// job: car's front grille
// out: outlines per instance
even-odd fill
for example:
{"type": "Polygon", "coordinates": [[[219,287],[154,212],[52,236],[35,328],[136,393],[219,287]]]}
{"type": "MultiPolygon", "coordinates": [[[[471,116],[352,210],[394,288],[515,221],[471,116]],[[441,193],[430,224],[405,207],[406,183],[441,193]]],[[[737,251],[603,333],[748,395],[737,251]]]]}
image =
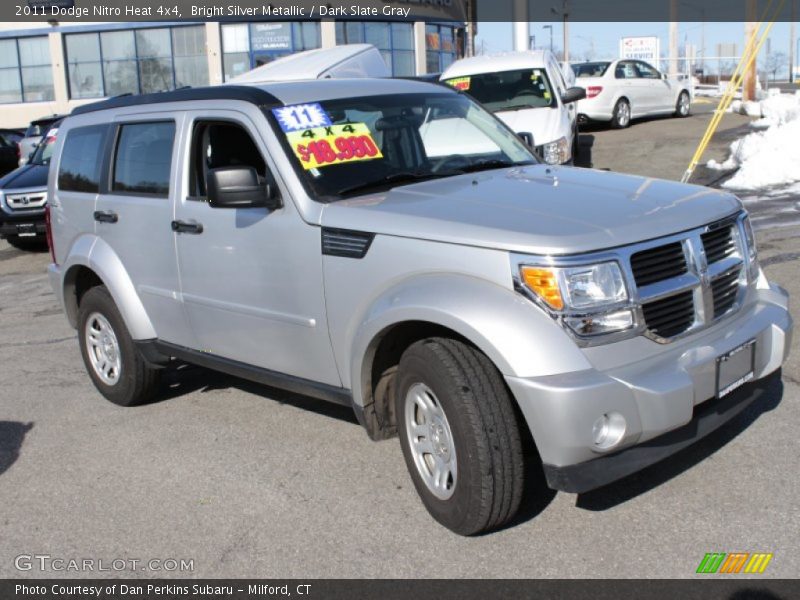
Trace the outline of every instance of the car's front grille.
{"type": "Polygon", "coordinates": [[[718,262],[731,255],[736,251],[736,247],[732,232],[733,230],[731,224],[708,232],[701,236],[706,256],[706,260],[709,265],[718,262]]]}
{"type": "Polygon", "coordinates": [[[46,202],[46,192],[31,192],[29,193],[10,193],[5,195],[5,203],[11,211],[24,211],[37,210],[42,208],[46,202]]]}
{"type": "Polygon", "coordinates": [[[687,272],[686,260],[681,242],[675,242],[636,253],[631,256],[631,266],[636,283],[640,287],[679,276],[687,272]]]}
{"type": "Polygon", "coordinates": [[[662,338],[670,338],[682,334],[693,325],[695,320],[695,310],[693,296],[693,292],[689,290],[678,294],[643,304],[642,308],[648,328],[652,333],[662,338]]]}
{"type": "Polygon", "coordinates": [[[663,244],[651,243],[643,250],[633,249],[630,255],[630,269],[637,287],[639,304],[647,335],[658,341],[664,342],[688,332],[706,327],[730,312],[737,304],[744,289],[740,283],[744,267],[742,242],[735,221],[728,220],[665,239],[663,244]]]}
{"type": "Polygon", "coordinates": [[[741,268],[735,268],[715,279],[711,284],[713,297],[714,313],[714,319],[719,318],[731,309],[735,303],[739,289],[739,283],[741,272],[741,268]]]}

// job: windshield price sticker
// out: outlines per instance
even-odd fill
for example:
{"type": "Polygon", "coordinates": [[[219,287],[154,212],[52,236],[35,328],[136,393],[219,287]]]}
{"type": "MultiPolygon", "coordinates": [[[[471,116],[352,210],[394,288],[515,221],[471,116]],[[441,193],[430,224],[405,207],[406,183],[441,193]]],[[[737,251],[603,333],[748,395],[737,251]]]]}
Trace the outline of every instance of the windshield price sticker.
{"type": "Polygon", "coordinates": [[[288,132],[300,131],[315,128],[332,125],[332,121],[319,103],[292,105],[273,109],[272,111],[283,131],[288,132]]]}
{"type": "Polygon", "coordinates": [[[461,77],[447,80],[446,83],[456,89],[460,91],[466,91],[470,89],[471,77],[461,77]]]}
{"type": "Polygon", "coordinates": [[[383,158],[381,153],[371,134],[367,125],[363,123],[349,123],[290,132],[286,135],[295,155],[300,161],[304,169],[308,170],[330,165],[383,158]]]}

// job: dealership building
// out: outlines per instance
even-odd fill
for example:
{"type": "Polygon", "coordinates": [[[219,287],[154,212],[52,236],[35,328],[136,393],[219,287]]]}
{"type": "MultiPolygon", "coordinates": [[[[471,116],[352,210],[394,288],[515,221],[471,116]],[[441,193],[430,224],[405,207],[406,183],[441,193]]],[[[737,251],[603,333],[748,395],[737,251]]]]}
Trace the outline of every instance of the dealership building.
{"type": "Polygon", "coordinates": [[[282,56],[301,51],[350,43],[371,43],[379,49],[394,76],[410,76],[439,72],[466,52],[468,27],[463,7],[452,4],[440,21],[432,21],[428,12],[424,21],[409,19],[402,21],[315,21],[280,22],[274,21],[242,22],[96,22],[0,23],[0,127],[23,127],[32,120],[51,114],[66,114],[76,106],[111,96],[155,92],[190,86],[217,85],[282,56]]]}

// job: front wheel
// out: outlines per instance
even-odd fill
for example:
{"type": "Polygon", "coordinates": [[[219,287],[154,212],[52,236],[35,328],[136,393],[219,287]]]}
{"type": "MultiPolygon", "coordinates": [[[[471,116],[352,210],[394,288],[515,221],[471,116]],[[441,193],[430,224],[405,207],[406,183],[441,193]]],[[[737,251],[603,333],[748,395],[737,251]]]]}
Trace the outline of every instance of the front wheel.
{"type": "Polygon", "coordinates": [[[398,370],[396,409],[401,447],[415,488],[429,512],[440,524],[461,535],[472,535],[502,526],[515,515],[519,507],[524,486],[524,470],[522,446],[518,424],[510,396],[498,371],[485,355],[467,344],[447,338],[430,338],[413,344],[403,353],[398,370]]]}
{"type": "Polygon", "coordinates": [[[110,294],[104,286],[98,286],[87,291],[81,300],[78,313],[79,331],[79,342],[85,366],[95,386],[107,400],[122,406],[132,406],[145,403],[154,397],[158,388],[160,370],[152,367],[145,361],[136,347],[110,294]]]}
{"type": "Polygon", "coordinates": [[[688,92],[683,91],[679,96],[676,106],[675,116],[682,118],[688,117],[690,113],[690,107],[691,101],[688,92]]]}
{"type": "Polygon", "coordinates": [[[623,99],[618,100],[613,109],[611,124],[613,128],[619,129],[623,129],[629,126],[631,118],[631,106],[627,99],[621,98],[623,99]]]}

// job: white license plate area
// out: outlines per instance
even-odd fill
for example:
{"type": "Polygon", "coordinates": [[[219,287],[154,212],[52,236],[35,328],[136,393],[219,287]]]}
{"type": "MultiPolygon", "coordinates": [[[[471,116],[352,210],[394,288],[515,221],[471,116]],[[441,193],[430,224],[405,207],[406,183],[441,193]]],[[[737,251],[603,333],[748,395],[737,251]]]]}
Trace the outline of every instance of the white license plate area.
{"type": "Polygon", "coordinates": [[[17,235],[21,237],[34,237],[36,234],[36,229],[34,223],[25,223],[21,224],[17,224],[17,235]]]}
{"type": "Polygon", "coordinates": [[[755,340],[750,340],[744,344],[717,358],[717,397],[722,398],[754,378],[755,356],[755,340]]]}

